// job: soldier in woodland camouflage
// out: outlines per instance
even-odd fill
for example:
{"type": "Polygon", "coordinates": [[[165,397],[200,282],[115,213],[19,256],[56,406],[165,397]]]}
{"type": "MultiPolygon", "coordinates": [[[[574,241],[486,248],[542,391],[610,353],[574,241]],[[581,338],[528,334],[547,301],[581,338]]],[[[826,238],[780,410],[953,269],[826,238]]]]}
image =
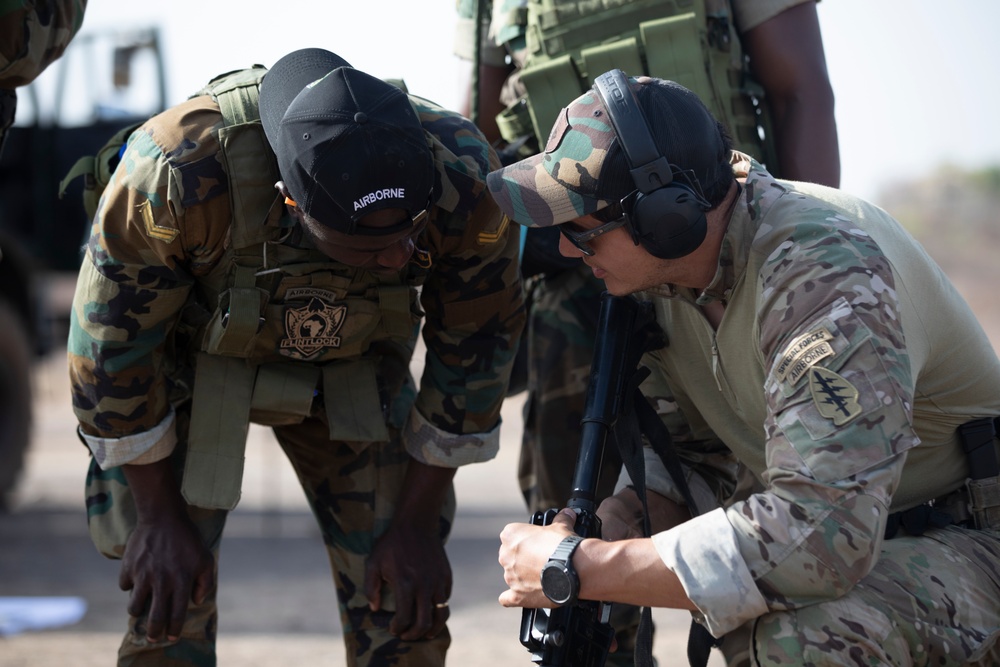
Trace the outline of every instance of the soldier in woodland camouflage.
{"type": "MultiPolygon", "coordinates": [[[[746,628],[745,659],[754,665],[1000,665],[1000,532],[995,421],[1000,412],[1000,361],[972,312],[936,264],[888,213],[855,197],[823,186],[774,179],[754,158],[732,150],[729,138],[693,93],[670,81],[621,78],[625,104],[642,115],[674,177],[704,196],[705,236],[677,256],[668,259],[671,241],[636,215],[636,194],[619,138],[597,91],[587,92],[566,107],[543,153],[489,174],[488,184],[501,209],[523,225],[560,226],[560,252],[581,258],[615,295],[635,294],[651,301],[668,343],[644,359],[653,373],[644,389],[666,422],[701,514],[692,519],[676,484],[652,449],[645,453],[653,538],[621,541],[583,540],[574,559],[583,598],[687,609],[726,647],[729,634],[746,628]],[[967,457],[965,428],[972,423],[987,425],[983,457],[967,457]],[[994,489],[992,497],[971,491],[979,484],[994,489]]],[[[564,510],[550,527],[510,523],[501,535],[500,559],[509,588],[500,601],[507,606],[552,606],[539,587],[539,570],[572,528],[572,515],[564,510]]],[[[641,537],[635,518],[642,506],[627,474],[615,494],[600,506],[606,538],[641,537]]]]}
{"type": "Polygon", "coordinates": [[[5,134],[14,121],[17,101],[16,88],[29,84],[53,62],[60,57],[82,25],[87,0],[19,0],[12,2],[4,3],[0,12],[0,150],[2,150],[5,134]]]}
{"type": "Polygon", "coordinates": [[[517,262],[517,236],[486,192],[485,173],[499,166],[496,155],[470,121],[350,67],[340,57],[320,49],[300,49],[267,69],[257,67],[218,77],[202,93],[151,119],[130,136],[97,211],[75,294],[68,348],[74,403],[82,438],[93,453],[86,487],[90,532],[101,553],[122,560],[121,585],[131,591],[129,629],[119,651],[119,665],[215,665],[217,559],[225,519],[238,500],[248,423],[271,425],[318,520],[334,573],[349,665],[443,665],[450,640],[446,624],[452,576],[444,548],[454,514],[453,477],[458,466],[493,459],[499,446],[499,412],[524,316],[517,262]],[[421,323],[427,351],[419,388],[409,370],[421,323]]]}

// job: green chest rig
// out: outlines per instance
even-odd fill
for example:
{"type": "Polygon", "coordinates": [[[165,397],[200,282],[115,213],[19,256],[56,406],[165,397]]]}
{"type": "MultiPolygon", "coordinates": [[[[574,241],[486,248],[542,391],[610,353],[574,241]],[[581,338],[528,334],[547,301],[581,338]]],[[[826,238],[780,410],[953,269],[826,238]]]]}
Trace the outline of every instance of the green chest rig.
{"type": "Polygon", "coordinates": [[[292,244],[295,234],[274,185],[279,179],[277,165],[259,121],[257,95],[266,68],[258,66],[216,77],[199,95],[211,94],[219,104],[225,123],[217,135],[229,181],[232,214],[231,243],[216,269],[198,283],[197,301],[202,307],[195,339],[200,342],[196,360],[187,456],[182,486],[185,499],[195,506],[232,509],[239,499],[249,422],[273,425],[299,423],[322,406],[332,440],[363,444],[389,440],[388,426],[402,427],[415,389],[407,371],[401,383],[411,391],[388,391],[380,384],[379,367],[386,356],[393,357],[393,368],[407,368],[416,340],[420,316],[416,289],[423,281],[430,258],[420,255],[399,274],[387,277],[338,264],[306,244],[292,244]],[[371,350],[378,343],[378,356],[371,350]]]}
{"type": "MultiPolygon", "coordinates": [[[[519,77],[527,96],[500,114],[497,121],[504,139],[510,144],[527,135],[533,135],[542,149],[561,108],[591,87],[596,76],[617,67],[632,76],[649,75],[675,81],[696,93],[717,119],[728,128],[734,140],[734,147],[758,158],[775,174],[778,168],[762,86],[753,79],[736,32],[729,0],[529,0],[526,15],[526,57],[519,77]]],[[[532,151],[528,144],[521,150],[532,151]]]]}

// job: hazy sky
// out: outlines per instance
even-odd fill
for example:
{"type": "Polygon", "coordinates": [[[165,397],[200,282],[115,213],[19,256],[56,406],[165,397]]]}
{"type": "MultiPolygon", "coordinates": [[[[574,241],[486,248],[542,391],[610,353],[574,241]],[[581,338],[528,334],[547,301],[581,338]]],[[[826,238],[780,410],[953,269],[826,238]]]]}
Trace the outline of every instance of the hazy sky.
{"type": "MultiPolygon", "coordinates": [[[[973,167],[1000,163],[1000,90],[995,61],[995,32],[1000,22],[1000,4],[994,0],[955,0],[949,3],[927,0],[824,0],[818,7],[830,74],[836,94],[844,189],[874,199],[882,183],[926,174],[944,162],[973,167]]],[[[159,25],[166,62],[168,103],[179,102],[218,73],[259,63],[269,66],[282,55],[297,48],[317,46],[337,52],[356,67],[379,77],[403,77],[411,91],[454,109],[459,102],[460,65],[452,54],[455,0],[281,1],[172,0],[168,4],[119,0],[91,0],[82,34],[159,25]]],[[[87,86],[67,95],[66,116],[88,114],[108,77],[105,73],[97,82],[85,72],[100,72],[106,56],[71,67],[71,78],[87,86]]],[[[52,102],[43,83],[42,106],[53,106],[52,102]]],[[[46,84],[51,87],[56,72],[45,72],[46,84]]],[[[150,90],[132,96],[146,100],[150,90]]]]}

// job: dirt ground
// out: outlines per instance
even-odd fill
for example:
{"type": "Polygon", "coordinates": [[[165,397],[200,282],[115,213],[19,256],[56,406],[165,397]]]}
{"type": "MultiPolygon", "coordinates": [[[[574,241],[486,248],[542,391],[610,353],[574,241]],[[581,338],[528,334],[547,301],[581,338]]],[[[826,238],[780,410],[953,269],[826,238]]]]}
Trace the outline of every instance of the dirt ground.
{"type": "MultiPolygon", "coordinates": [[[[104,667],[111,665],[124,628],[126,596],[117,586],[118,563],[101,558],[88,540],[82,497],[87,454],[75,436],[63,353],[55,353],[36,369],[35,438],[10,514],[0,515],[0,596],[73,596],[85,599],[88,609],[79,624],[0,637],[0,667],[104,667]]],[[[218,648],[220,666],[260,667],[277,665],[345,665],[340,628],[326,554],[293,474],[268,430],[253,427],[249,443],[242,501],[228,522],[220,560],[220,622],[218,648]]],[[[514,397],[504,408],[501,451],[496,460],[461,469],[456,479],[459,510],[448,550],[455,577],[449,625],[453,640],[448,663],[478,667],[532,665],[527,652],[518,642],[520,611],[501,608],[496,599],[505,587],[497,560],[498,536],[505,523],[527,520],[515,481],[522,397],[514,397]]],[[[658,610],[654,616],[657,632],[654,653],[661,665],[685,664],[684,652],[689,616],[685,613],[658,610]]]]}

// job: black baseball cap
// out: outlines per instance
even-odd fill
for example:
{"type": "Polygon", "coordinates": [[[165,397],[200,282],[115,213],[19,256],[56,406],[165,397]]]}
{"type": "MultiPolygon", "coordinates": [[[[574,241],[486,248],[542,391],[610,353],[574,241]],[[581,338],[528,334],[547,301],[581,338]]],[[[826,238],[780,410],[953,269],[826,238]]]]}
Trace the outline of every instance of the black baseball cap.
{"type": "Polygon", "coordinates": [[[260,86],[259,108],[264,131],[278,161],[279,172],[297,206],[322,225],[347,234],[380,235],[397,233],[413,224],[410,218],[388,228],[359,226],[360,218],[379,209],[401,208],[413,216],[427,208],[434,180],[433,157],[418,117],[406,94],[395,86],[351,67],[343,58],[323,49],[311,48],[295,51],[279,59],[265,76],[260,86]]]}

